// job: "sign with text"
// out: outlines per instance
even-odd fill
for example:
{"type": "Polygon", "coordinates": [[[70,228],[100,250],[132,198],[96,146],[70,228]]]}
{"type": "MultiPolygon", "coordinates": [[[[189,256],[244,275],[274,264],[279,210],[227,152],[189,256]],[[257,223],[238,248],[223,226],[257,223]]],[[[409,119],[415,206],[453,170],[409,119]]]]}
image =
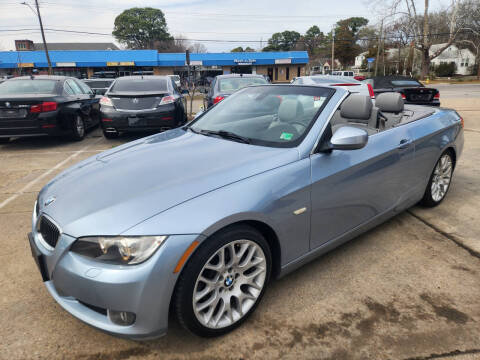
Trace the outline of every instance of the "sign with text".
{"type": "Polygon", "coordinates": [[[34,67],[34,63],[18,63],[18,67],[21,68],[27,68],[34,67]]]}
{"type": "Polygon", "coordinates": [[[74,62],[56,62],[56,66],[59,67],[76,67],[76,63],[74,62]]]}
{"type": "Polygon", "coordinates": [[[292,59],[288,58],[289,59],[275,59],[275,64],[291,64],[292,59]]]}
{"type": "Polygon", "coordinates": [[[133,61],[126,61],[122,62],[107,62],[107,66],[135,66],[135,62],[133,61]]]}
{"type": "Polygon", "coordinates": [[[235,59],[233,60],[236,65],[251,65],[256,62],[256,59],[235,59]]]}

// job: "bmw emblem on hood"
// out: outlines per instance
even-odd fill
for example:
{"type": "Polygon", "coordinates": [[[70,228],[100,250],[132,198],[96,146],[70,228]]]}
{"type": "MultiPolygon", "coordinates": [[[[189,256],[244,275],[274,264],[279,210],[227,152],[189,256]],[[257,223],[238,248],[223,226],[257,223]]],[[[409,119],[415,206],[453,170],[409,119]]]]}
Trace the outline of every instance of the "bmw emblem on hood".
{"type": "Polygon", "coordinates": [[[55,203],[56,197],[54,196],[50,196],[52,197],[47,198],[45,202],[44,201],[44,206],[46,207],[53,203],[54,201],[55,203]]]}

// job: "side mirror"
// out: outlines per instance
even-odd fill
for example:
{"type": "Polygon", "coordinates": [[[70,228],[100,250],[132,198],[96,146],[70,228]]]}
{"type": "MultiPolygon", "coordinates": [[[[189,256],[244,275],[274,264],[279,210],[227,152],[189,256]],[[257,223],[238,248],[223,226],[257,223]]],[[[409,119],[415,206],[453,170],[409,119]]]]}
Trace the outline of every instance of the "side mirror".
{"type": "Polygon", "coordinates": [[[363,148],[367,144],[368,140],[368,134],[366,130],[350,126],[345,126],[338,129],[333,135],[330,141],[330,149],[335,150],[354,150],[363,148]]]}

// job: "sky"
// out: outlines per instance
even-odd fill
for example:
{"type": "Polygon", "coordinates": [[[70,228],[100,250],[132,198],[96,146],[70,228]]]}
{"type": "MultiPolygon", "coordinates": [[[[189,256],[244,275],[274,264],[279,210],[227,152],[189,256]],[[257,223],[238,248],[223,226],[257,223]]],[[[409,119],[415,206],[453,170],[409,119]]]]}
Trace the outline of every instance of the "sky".
{"type": "MultiPolygon", "coordinates": [[[[303,33],[312,25],[317,25],[326,34],[338,20],[354,16],[362,16],[370,20],[371,24],[378,24],[383,12],[377,7],[373,9],[363,0],[340,0],[336,1],[316,0],[162,0],[39,0],[40,7],[44,28],[100,33],[92,35],[46,31],[47,42],[116,42],[111,35],[115,17],[128,8],[149,6],[161,9],[165,14],[169,31],[172,35],[203,43],[210,52],[227,52],[238,46],[260,49],[265,46],[268,39],[273,33],[285,30],[293,30],[303,33]]],[[[25,0],[0,0],[0,50],[14,50],[14,39],[29,39],[35,42],[42,42],[36,15],[27,6],[20,3],[25,0]]],[[[440,6],[440,0],[431,0],[433,7],[440,6]]],[[[30,5],[34,6],[34,0],[26,0],[30,5]]]]}

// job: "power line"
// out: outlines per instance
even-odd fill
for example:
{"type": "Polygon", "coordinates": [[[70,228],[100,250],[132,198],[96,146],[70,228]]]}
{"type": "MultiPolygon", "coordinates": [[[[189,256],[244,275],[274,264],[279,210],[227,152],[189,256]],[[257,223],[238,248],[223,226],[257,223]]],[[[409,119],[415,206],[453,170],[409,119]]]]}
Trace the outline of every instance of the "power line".
{"type": "MultiPolygon", "coordinates": [[[[202,39],[180,38],[175,38],[175,40],[186,41],[209,42],[233,42],[237,43],[246,42],[258,43],[260,40],[245,40],[247,39],[239,40],[217,39],[202,39]]],[[[67,33],[78,34],[93,35],[106,36],[112,36],[112,33],[107,33],[84,31],[71,30],[51,28],[45,28],[46,31],[53,32],[67,33]]],[[[354,43],[360,41],[376,41],[378,37],[364,38],[348,39],[335,37],[335,41],[352,42],[354,43]]],[[[0,33],[3,32],[34,31],[38,29],[30,28],[23,28],[21,29],[0,29],[0,33]]],[[[446,32],[444,33],[433,33],[426,36],[430,37],[435,36],[449,36],[454,35],[446,32]]],[[[424,38],[424,35],[418,34],[420,35],[409,35],[404,38],[410,39],[419,38],[424,38]]],[[[385,36],[384,39],[397,40],[401,37],[398,36],[385,36]]],[[[307,43],[308,41],[299,39],[295,42],[300,43],[307,43]]],[[[331,39],[324,39],[323,41],[327,43],[331,42],[331,39]]],[[[460,31],[461,33],[466,31],[460,31]]]]}

